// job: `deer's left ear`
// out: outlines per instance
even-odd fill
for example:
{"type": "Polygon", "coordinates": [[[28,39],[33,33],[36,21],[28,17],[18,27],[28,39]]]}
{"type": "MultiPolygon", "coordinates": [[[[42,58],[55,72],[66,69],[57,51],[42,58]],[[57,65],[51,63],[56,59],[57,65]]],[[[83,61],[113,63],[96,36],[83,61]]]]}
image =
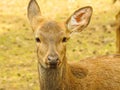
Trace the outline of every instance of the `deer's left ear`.
{"type": "Polygon", "coordinates": [[[66,22],[66,27],[67,29],[70,33],[75,32],[80,32],[81,31],[89,24],[93,9],[91,8],[93,7],[88,6],[86,7],[81,8],[74,12],[71,16],[66,22]]]}

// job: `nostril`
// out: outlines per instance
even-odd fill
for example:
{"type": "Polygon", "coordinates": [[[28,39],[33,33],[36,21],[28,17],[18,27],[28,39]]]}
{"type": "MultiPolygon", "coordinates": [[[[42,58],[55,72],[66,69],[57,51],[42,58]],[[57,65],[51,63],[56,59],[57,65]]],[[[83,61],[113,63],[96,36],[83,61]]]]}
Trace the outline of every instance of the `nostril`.
{"type": "Polygon", "coordinates": [[[55,62],[59,60],[58,56],[48,56],[48,61],[51,61],[49,62],[54,61],[55,62]]]}
{"type": "Polygon", "coordinates": [[[56,58],[56,61],[60,60],[58,59],[60,58],[56,58]]]}
{"type": "Polygon", "coordinates": [[[51,59],[49,55],[48,58],[49,62],[51,59]]]}
{"type": "Polygon", "coordinates": [[[50,56],[48,56],[48,61],[51,61],[53,58],[50,56]]]}

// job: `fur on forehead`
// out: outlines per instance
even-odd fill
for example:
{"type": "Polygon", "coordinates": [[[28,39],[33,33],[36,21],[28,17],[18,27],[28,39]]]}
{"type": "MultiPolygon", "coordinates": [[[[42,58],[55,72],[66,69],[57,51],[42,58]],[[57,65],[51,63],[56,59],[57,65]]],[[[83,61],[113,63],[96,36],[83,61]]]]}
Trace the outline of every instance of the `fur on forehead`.
{"type": "Polygon", "coordinates": [[[41,32],[46,32],[53,33],[51,32],[55,33],[64,32],[64,29],[62,28],[61,27],[58,23],[59,22],[53,21],[48,21],[44,23],[43,23],[40,28],[39,28],[41,32]]]}
{"type": "Polygon", "coordinates": [[[53,21],[47,21],[43,23],[41,23],[43,24],[39,26],[35,31],[35,36],[39,36],[41,32],[41,34],[45,34],[48,35],[46,34],[50,35],[54,34],[52,35],[57,35],[62,34],[60,35],[64,34],[64,36],[66,32],[64,28],[60,28],[63,26],[61,26],[62,24],[57,23],[59,22],[53,21]]]}

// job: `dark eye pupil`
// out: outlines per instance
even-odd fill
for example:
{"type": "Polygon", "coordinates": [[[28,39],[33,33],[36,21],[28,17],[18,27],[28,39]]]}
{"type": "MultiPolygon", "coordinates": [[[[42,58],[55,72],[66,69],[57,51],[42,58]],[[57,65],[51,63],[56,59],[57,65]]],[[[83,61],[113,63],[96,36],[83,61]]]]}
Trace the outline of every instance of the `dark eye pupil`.
{"type": "Polygon", "coordinates": [[[36,42],[40,42],[40,39],[39,38],[35,38],[36,42]]]}
{"type": "Polygon", "coordinates": [[[65,36],[62,41],[62,42],[66,42],[67,40],[67,38],[65,36]]]}

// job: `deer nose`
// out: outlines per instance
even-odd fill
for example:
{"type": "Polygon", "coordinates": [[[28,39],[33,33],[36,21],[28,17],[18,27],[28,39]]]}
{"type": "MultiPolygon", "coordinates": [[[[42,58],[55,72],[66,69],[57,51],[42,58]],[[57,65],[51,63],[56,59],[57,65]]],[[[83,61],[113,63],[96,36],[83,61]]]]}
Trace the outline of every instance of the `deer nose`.
{"type": "Polygon", "coordinates": [[[54,64],[53,65],[58,63],[59,61],[59,59],[58,55],[55,55],[51,56],[53,55],[48,55],[48,61],[50,64],[54,64]]]}

